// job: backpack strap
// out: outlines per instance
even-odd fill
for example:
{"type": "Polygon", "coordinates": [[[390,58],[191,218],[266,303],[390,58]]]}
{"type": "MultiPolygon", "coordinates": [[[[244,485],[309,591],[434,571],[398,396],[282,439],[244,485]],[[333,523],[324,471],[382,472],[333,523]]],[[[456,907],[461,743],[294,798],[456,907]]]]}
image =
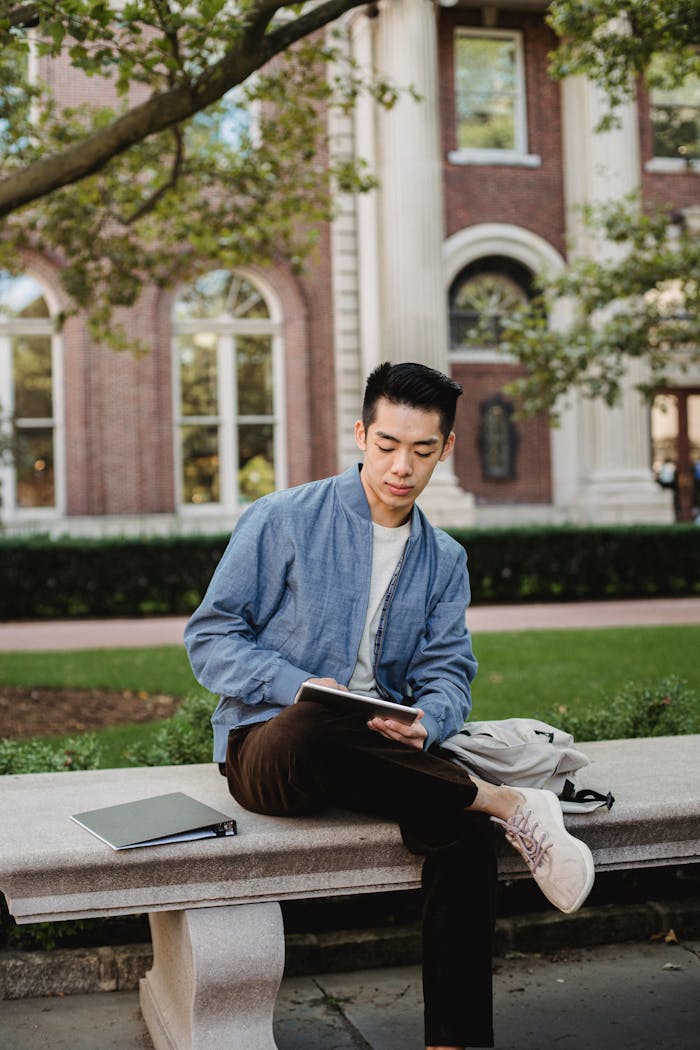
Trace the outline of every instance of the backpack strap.
{"type": "Polygon", "coordinates": [[[614,796],[609,792],[605,794],[596,791],[590,788],[583,788],[576,791],[574,782],[567,778],[559,797],[564,802],[575,804],[584,804],[592,802],[596,802],[610,810],[615,802],[614,796]]]}

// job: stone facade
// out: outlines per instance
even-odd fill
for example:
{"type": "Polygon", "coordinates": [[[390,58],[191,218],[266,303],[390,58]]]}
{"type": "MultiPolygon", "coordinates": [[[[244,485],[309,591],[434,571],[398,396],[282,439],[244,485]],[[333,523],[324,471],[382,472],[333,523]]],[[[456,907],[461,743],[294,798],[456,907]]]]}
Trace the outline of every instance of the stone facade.
{"type": "MultiPolygon", "coordinates": [[[[491,9],[467,2],[439,8],[427,0],[381,0],[375,10],[353,12],[344,21],[346,47],[361,63],[375,64],[399,83],[416,85],[423,102],[404,99],[387,114],[362,101],[353,115],[335,119],[331,129],[335,148],[367,158],[381,177],[381,189],[360,199],[339,197],[337,220],[320,231],[318,249],[301,277],[283,265],[246,274],[273,302],[281,335],[282,357],[278,373],[279,483],[296,484],[341,470],[356,458],[351,426],[358,415],[364,375],[381,359],[417,359],[452,373],[464,386],[458,417],[458,444],[452,464],[442,469],[424,503],[438,523],[491,525],[533,521],[669,521],[673,515],[669,495],[657,487],[651,471],[649,413],[631,388],[618,409],[573,403],[556,430],[544,418],[513,423],[513,470],[505,477],[486,476],[483,458],[483,413],[518,368],[496,354],[449,349],[448,296],[450,286],[464,268],[486,258],[508,259],[532,274],[563,267],[568,252],[589,250],[578,222],[578,205],[615,196],[641,184],[645,198],[685,207],[699,203],[699,171],[660,171],[654,168],[646,94],[624,111],[622,128],[603,136],[592,133],[602,102],[591,85],[577,80],[560,85],[547,77],[547,55],[555,43],[538,2],[491,9]],[[525,91],[526,153],[509,163],[469,160],[456,147],[454,35],[459,28],[520,32],[525,91]]],[[[39,511],[3,509],[8,530],[89,533],[229,528],[237,514],[212,503],[193,514],[178,504],[177,415],[171,316],[176,293],[145,289],[141,302],[123,318],[128,329],[151,342],[151,353],[140,358],[94,345],[80,317],[70,319],[59,339],[60,373],[55,376],[56,506],[39,511]]],[[[27,272],[39,281],[56,310],[62,305],[57,260],[27,258],[27,272]]],[[[60,99],[83,102],[86,88],[58,63],[44,71],[60,99]]]]}

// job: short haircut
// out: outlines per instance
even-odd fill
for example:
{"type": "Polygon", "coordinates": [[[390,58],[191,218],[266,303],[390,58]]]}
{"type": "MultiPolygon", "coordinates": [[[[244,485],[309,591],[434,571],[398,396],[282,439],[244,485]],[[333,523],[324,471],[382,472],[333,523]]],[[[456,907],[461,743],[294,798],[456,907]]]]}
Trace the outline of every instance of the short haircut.
{"type": "Polygon", "coordinates": [[[385,362],[372,371],[367,380],[362,409],[362,422],[366,432],[375,420],[377,402],[383,398],[395,404],[403,404],[426,411],[438,411],[440,418],[440,429],[445,441],[453,429],[457,400],[462,393],[461,385],[439,371],[421,364],[409,362],[394,364],[385,362]]]}

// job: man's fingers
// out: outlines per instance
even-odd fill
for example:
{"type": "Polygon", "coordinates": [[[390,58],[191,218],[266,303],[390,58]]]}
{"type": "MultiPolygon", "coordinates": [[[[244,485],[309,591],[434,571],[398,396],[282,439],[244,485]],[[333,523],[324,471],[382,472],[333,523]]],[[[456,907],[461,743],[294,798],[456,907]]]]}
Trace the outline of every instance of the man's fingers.
{"type": "Polygon", "coordinates": [[[380,733],[390,739],[418,748],[422,748],[427,732],[423,726],[419,725],[419,720],[424,713],[420,710],[415,722],[410,726],[394,720],[380,717],[375,717],[368,722],[368,727],[380,733]]]}

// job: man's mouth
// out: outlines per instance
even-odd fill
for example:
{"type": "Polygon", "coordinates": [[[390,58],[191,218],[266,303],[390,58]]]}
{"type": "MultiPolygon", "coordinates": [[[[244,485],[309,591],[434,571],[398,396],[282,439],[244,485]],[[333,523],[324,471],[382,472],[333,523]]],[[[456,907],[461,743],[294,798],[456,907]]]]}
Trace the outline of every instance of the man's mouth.
{"type": "Polygon", "coordinates": [[[408,494],[411,490],[411,486],[402,486],[391,483],[387,483],[387,487],[392,494],[396,496],[404,496],[408,494]]]}

